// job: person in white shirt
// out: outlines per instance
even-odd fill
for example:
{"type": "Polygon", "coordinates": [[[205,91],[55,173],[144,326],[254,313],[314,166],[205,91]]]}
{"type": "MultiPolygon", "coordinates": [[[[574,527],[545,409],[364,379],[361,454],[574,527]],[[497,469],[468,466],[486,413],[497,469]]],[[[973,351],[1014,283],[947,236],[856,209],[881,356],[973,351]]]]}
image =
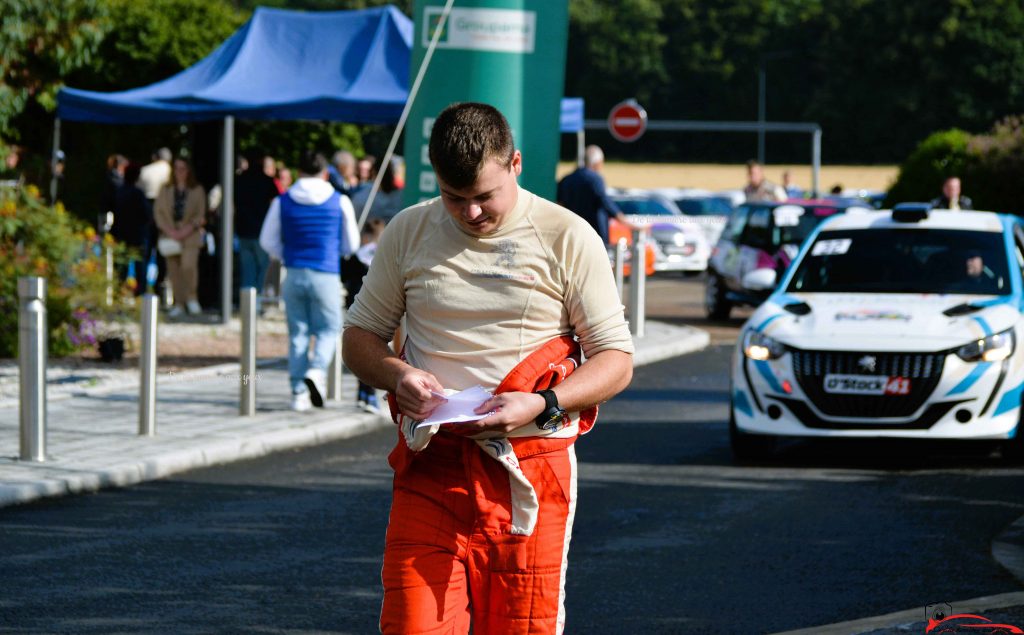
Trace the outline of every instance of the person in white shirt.
{"type": "Polygon", "coordinates": [[[288,271],[282,290],[289,332],[289,372],[292,394],[292,410],[301,411],[324,405],[327,366],[332,360],[341,326],[341,291],[340,266],[341,258],[359,249],[359,234],[351,201],[333,188],[327,179],[326,159],[321,154],[306,152],[299,163],[300,179],[272,202],[260,232],[259,245],[272,257],[281,261],[288,271]],[[316,337],[311,358],[309,350],[309,336],[316,337]]]}

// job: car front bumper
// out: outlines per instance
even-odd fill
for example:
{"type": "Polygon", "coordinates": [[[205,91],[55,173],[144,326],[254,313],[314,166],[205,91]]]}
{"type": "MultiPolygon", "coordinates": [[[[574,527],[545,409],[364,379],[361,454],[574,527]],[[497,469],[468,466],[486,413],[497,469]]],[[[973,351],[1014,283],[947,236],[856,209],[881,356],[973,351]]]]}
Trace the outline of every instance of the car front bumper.
{"type": "MultiPolygon", "coordinates": [[[[1024,374],[1021,363],[1012,357],[1001,362],[968,363],[951,354],[945,355],[940,375],[933,379],[934,386],[897,416],[872,416],[866,398],[832,399],[810,383],[815,379],[804,376],[800,380],[794,370],[794,352],[788,352],[774,361],[751,361],[738,349],[733,358],[731,405],[737,428],[746,433],[807,437],[873,437],[969,439],[1006,439],[1015,437],[1020,419],[1021,394],[1024,389],[1024,374]],[[841,412],[842,403],[849,404],[850,412],[841,412]]],[[[889,410],[884,400],[903,397],[871,397],[881,410],[889,410]]]]}

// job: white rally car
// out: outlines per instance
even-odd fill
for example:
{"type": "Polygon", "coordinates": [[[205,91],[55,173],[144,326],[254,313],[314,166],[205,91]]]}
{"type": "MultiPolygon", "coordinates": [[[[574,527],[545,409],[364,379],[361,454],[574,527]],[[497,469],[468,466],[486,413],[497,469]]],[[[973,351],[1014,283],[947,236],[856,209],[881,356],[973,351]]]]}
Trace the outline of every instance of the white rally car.
{"type": "Polygon", "coordinates": [[[911,209],[838,215],[825,221],[810,235],[776,289],[744,325],[733,360],[730,429],[733,451],[738,458],[756,458],[772,452],[778,437],[889,437],[1002,440],[1004,456],[1021,457],[1024,435],[1018,433],[1024,384],[1024,351],[1016,346],[1024,333],[1024,283],[1024,226],[1017,217],[984,212],[958,212],[911,209]]]}

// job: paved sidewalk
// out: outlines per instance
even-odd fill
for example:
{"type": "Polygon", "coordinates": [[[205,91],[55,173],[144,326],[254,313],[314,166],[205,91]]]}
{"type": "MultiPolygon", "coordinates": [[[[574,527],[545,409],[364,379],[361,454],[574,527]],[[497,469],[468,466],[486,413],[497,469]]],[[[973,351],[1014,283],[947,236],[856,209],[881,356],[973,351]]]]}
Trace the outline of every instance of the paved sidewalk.
{"type": "MultiPolygon", "coordinates": [[[[251,418],[238,416],[239,366],[234,364],[159,376],[157,395],[157,436],[138,437],[138,386],[121,383],[107,388],[74,391],[62,398],[48,401],[48,461],[41,463],[19,461],[19,414],[17,404],[0,404],[0,507],[42,498],[94,491],[104,487],[130,485],[205,466],[250,459],[278,451],[326,443],[390,425],[390,419],[356,408],[354,378],[345,374],[341,400],[306,413],[290,412],[285,360],[268,360],[257,370],[257,414],[251,418]]],[[[695,328],[648,321],[645,337],[637,341],[636,365],[643,365],[698,350],[708,345],[708,334],[695,328]]]]}

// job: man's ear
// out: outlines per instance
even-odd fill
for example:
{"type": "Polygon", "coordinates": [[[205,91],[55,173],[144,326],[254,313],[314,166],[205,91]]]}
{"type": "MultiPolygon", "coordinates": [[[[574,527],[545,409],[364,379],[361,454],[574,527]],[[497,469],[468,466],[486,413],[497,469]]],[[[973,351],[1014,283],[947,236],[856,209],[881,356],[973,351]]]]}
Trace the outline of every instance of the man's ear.
{"type": "Polygon", "coordinates": [[[515,150],[513,156],[511,163],[511,167],[515,176],[517,177],[521,175],[522,169],[522,156],[520,150],[515,150]]]}

